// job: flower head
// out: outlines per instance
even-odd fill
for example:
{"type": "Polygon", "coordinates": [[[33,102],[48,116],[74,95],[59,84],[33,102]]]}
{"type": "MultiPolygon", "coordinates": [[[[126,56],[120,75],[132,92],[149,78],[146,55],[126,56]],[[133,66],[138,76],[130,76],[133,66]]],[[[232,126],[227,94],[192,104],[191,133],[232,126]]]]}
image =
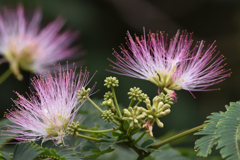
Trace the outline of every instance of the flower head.
{"type": "MultiPolygon", "coordinates": [[[[14,125],[8,125],[9,129],[7,132],[18,134],[17,140],[22,141],[28,140],[33,141],[38,139],[43,138],[43,142],[50,139],[55,140],[59,143],[63,142],[63,138],[65,135],[68,124],[72,123],[76,116],[77,112],[83,103],[79,103],[80,100],[77,97],[78,90],[80,90],[88,84],[91,79],[88,81],[89,73],[85,70],[84,74],[81,70],[80,74],[76,74],[76,66],[74,70],[70,69],[63,70],[60,65],[59,72],[52,76],[50,72],[45,73],[39,76],[33,77],[32,84],[35,90],[36,91],[31,91],[33,95],[30,95],[26,98],[18,93],[16,92],[18,100],[14,101],[16,105],[14,109],[5,115],[9,120],[16,124],[14,125]]],[[[95,85],[94,85],[89,93],[90,96],[95,85]]]]}
{"type": "Polygon", "coordinates": [[[12,10],[6,9],[0,15],[0,52],[7,60],[10,63],[10,67],[14,75],[20,80],[23,78],[20,72],[20,68],[27,71],[41,73],[41,70],[46,68],[54,64],[58,61],[62,60],[72,55],[76,50],[76,48],[69,48],[69,45],[76,39],[76,34],[68,32],[59,33],[64,23],[61,19],[57,19],[49,24],[44,28],[40,30],[39,24],[41,20],[42,15],[40,11],[36,11],[31,20],[27,20],[24,14],[24,10],[22,6],[19,6],[16,11],[12,10]]]}
{"type": "Polygon", "coordinates": [[[231,73],[223,68],[226,64],[221,63],[226,59],[218,53],[215,53],[215,48],[214,43],[210,45],[204,50],[204,41],[198,42],[191,50],[191,46],[193,42],[192,38],[192,34],[188,34],[185,30],[182,34],[178,31],[175,36],[171,39],[169,44],[166,43],[167,36],[162,32],[154,34],[150,32],[146,39],[145,35],[140,38],[136,36],[134,41],[130,34],[128,32],[128,38],[127,43],[129,50],[125,49],[123,45],[120,47],[122,56],[114,50],[114,55],[118,61],[116,62],[109,60],[113,63],[112,68],[118,71],[110,71],[112,72],[136,78],[148,80],[155,84],[162,89],[166,88],[169,90],[178,90],[182,89],[190,91],[198,91],[215,90],[213,89],[208,89],[208,87],[223,81],[225,77],[229,77],[231,73]]]}

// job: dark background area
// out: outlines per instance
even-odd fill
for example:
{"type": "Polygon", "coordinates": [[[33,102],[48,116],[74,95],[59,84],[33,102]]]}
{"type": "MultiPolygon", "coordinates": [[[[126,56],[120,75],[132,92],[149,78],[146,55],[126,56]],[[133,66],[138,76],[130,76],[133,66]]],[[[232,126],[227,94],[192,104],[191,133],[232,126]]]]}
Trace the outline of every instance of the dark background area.
{"type": "MultiPolygon", "coordinates": [[[[239,1],[229,0],[170,0],[166,1],[156,0],[75,0],[24,0],[20,1],[8,0],[0,0],[0,9],[7,7],[15,8],[19,4],[23,5],[27,13],[33,13],[36,8],[41,8],[43,15],[42,25],[44,26],[59,16],[66,20],[66,24],[64,29],[69,29],[73,31],[80,31],[80,35],[74,45],[81,46],[80,51],[76,54],[86,53],[82,58],[85,62],[85,64],[92,75],[97,69],[98,71],[92,82],[98,82],[96,88],[101,90],[91,98],[102,98],[104,93],[109,90],[103,86],[103,81],[106,76],[116,76],[120,81],[120,86],[116,90],[119,103],[123,106],[127,106],[129,102],[127,93],[130,87],[139,87],[152,98],[157,94],[157,87],[153,84],[147,81],[132,78],[113,74],[105,71],[105,69],[110,69],[108,58],[116,60],[112,54],[112,47],[120,52],[119,45],[124,44],[127,30],[133,35],[135,33],[139,36],[143,34],[143,27],[153,32],[160,31],[165,31],[171,37],[176,33],[178,29],[190,32],[194,32],[193,37],[194,41],[206,40],[206,44],[211,44],[215,39],[217,42],[217,50],[226,57],[227,69],[232,68],[232,76],[219,84],[211,87],[214,88],[221,88],[221,91],[197,92],[193,92],[195,98],[187,91],[183,90],[177,92],[179,98],[177,103],[172,106],[172,113],[162,119],[165,126],[163,129],[154,128],[155,136],[160,136],[167,131],[174,130],[178,131],[190,128],[202,124],[206,117],[212,112],[225,111],[224,106],[230,102],[239,100],[240,78],[240,65],[239,61],[240,57],[240,8],[239,1]]],[[[23,94],[29,92],[30,78],[34,75],[24,71],[24,81],[18,81],[13,75],[0,85],[0,113],[1,117],[13,104],[11,99],[17,99],[13,90],[23,94]]],[[[0,68],[0,75],[8,68],[8,64],[2,64],[0,68]]]]}

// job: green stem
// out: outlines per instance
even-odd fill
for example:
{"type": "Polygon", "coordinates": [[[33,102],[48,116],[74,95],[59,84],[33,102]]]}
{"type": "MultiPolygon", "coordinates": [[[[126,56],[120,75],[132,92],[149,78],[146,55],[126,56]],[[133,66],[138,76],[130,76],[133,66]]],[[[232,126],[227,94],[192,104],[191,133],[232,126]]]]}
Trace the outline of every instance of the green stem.
{"type": "Polygon", "coordinates": [[[146,130],[144,130],[137,140],[134,141],[133,145],[137,144],[139,140],[140,141],[146,133],[146,130]]]}
{"type": "Polygon", "coordinates": [[[132,107],[134,100],[132,98],[129,105],[129,107],[132,107]]]}
{"type": "MultiPolygon", "coordinates": [[[[114,129],[113,128],[104,130],[88,130],[86,129],[78,128],[78,131],[82,132],[91,133],[105,133],[114,131],[114,129]]],[[[120,128],[116,128],[115,130],[119,129],[120,128]]]]}
{"type": "Polygon", "coordinates": [[[140,101],[134,106],[138,106],[142,101],[140,101]]]}
{"type": "Polygon", "coordinates": [[[1,84],[12,74],[12,70],[10,68],[7,70],[1,75],[0,80],[0,84],[1,84]]]}
{"type": "Polygon", "coordinates": [[[87,135],[84,135],[80,134],[76,134],[77,137],[79,137],[91,140],[96,141],[104,141],[102,142],[107,141],[102,139],[86,136],[87,135]]]}
{"type": "Polygon", "coordinates": [[[132,129],[130,126],[127,131],[126,136],[129,136],[132,129]]]}
{"type": "Polygon", "coordinates": [[[150,148],[152,148],[156,149],[175,140],[187,135],[190,134],[194,133],[201,129],[208,124],[203,124],[201,125],[196,127],[183,132],[173,136],[165,140],[158,143],[157,143],[150,145],[150,148]]]}
{"type": "Polygon", "coordinates": [[[111,121],[113,122],[118,126],[122,125],[114,119],[111,121]]]}
{"type": "Polygon", "coordinates": [[[122,116],[121,111],[120,111],[116,97],[115,90],[114,92],[114,87],[111,87],[111,88],[113,95],[114,101],[118,114],[121,119],[122,116]]]}
{"type": "Polygon", "coordinates": [[[99,106],[98,108],[98,104],[97,106],[88,96],[87,100],[97,109],[102,113],[103,113],[103,111],[99,106]]]}

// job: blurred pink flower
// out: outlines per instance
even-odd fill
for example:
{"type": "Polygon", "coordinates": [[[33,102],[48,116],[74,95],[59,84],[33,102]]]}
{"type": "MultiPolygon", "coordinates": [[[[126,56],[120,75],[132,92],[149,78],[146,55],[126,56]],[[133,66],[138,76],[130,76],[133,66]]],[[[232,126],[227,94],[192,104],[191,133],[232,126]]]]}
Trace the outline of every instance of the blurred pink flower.
{"type": "Polygon", "coordinates": [[[69,48],[70,44],[76,39],[76,33],[72,33],[68,32],[60,33],[59,32],[64,24],[64,22],[59,18],[49,24],[44,28],[40,30],[40,23],[42,16],[41,12],[37,10],[32,17],[31,20],[27,20],[24,14],[24,10],[22,6],[19,6],[16,11],[8,9],[4,9],[4,10],[0,16],[0,52],[7,60],[10,64],[10,68],[15,76],[20,80],[23,78],[20,72],[20,68],[31,72],[35,71],[39,74],[43,68],[44,69],[72,55],[76,50],[76,48],[69,48]]]}
{"type": "MultiPolygon", "coordinates": [[[[5,136],[17,134],[16,139],[20,141],[26,141],[24,140],[33,141],[42,139],[42,142],[49,140],[54,140],[58,143],[64,142],[63,139],[65,135],[68,124],[72,123],[79,109],[85,100],[86,99],[81,100],[77,99],[77,95],[78,91],[85,87],[89,83],[93,76],[89,79],[89,73],[86,69],[84,72],[80,71],[80,74],[76,74],[76,69],[62,69],[60,65],[59,72],[52,76],[50,72],[45,73],[40,75],[33,78],[32,83],[34,90],[31,90],[32,95],[27,95],[27,99],[23,96],[16,92],[18,99],[14,101],[16,105],[15,108],[4,115],[15,125],[8,125],[9,129],[6,132],[5,136]]],[[[89,93],[89,96],[93,94],[92,92],[95,86],[94,84],[89,93]]]]}
{"type": "Polygon", "coordinates": [[[215,53],[215,48],[214,43],[210,45],[204,51],[204,41],[198,42],[191,50],[191,46],[193,42],[192,38],[192,34],[189,34],[184,30],[180,36],[179,30],[174,37],[170,41],[167,45],[167,36],[162,32],[154,34],[150,32],[147,41],[145,35],[140,38],[136,36],[134,41],[130,34],[128,33],[127,45],[129,49],[125,49],[123,45],[120,47],[121,51],[120,55],[114,50],[113,55],[117,58],[116,62],[109,59],[113,64],[112,67],[117,71],[109,71],[111,72],[132,77],[151,81],[166,92],[173,90],[178,90],[182,89],[190,91],[199,91],[216,90],[214,89],[208,89],[208,87],[223,81],[225,77],[229,77],[231,73],[229,70],[225,70],[223,66],[227,65],[221,63],[226,59],[218,53],[215,53]]]}

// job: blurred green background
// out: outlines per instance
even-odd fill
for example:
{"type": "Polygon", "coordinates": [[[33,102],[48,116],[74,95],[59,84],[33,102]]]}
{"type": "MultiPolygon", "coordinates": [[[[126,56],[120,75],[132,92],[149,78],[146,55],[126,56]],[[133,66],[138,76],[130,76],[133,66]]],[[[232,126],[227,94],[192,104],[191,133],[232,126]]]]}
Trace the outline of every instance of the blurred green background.
{"type": "MultiPolygon", "coordinates": [[[[201,124],[211,112],[225,111],[224,106],[230,102],[239,100],[240,78],[240,8],[239,1],[235,0],[170,0],[166,1],[160,0],[34,0],[24,0],[20,1],[8,0],[0,0],[0,8],[9,7],[15,8],[19,4],[23,5],[27,13],[33,13],[36,8],[41,8],[43,15],[42,25],[44,26],[59,16],[66,20],[66,24],[64,28],[80,32],[79,36],[74,45],[82,47],[77,54],[86,53],[82,58],[85,62],[85,64],[92,75],[97,69],[98,71],[92,82],[98,82],[96,88],[101,90],[91,98],[102,98],[104,93],[109,90],[103,86],[103,81],[106,76],[117,76],[120,81],[120,86],[116,90],[119,103],[125,106],[129,103],[127,93],[130,87],[139,87],[152,98],[157,94],[157,87],[153,84],[147,81],[116,75],[105,71],[105,69],[110,69],[108,58],[115,60],[112,54],[112,47],[120,52],[119,45],[124,44],[127,30],[132,34],[143,35],[143,27],[153,32],[160,31],[165,31],[171,37],[176,33],[178,29],[194,32],[193,37],[194,41],[206,40],[206,44],[210,44],[217,39],[217,50],[226,57],[227,69],[232,68],[232,76],[223,82],[211,87],[214,88],[221,88],[221,91],[197,92],[193,92],[195,98],[187,91],[178,91],[178,102],[172,106],[172,110],[171,114],[161,119],[166,126],[162,129],[154,128],[154,136],[160,136],[173,129],[178,131],[194,127],[201,124]]],[[[11,99],[17,99],[13,90],[23,94],[29,92],[30,78],[35,75],[24,72],[24,81],[18,81],[12,76],[0,86],[0,113],[1,117],[14,104],[11,99]]],[[[8,64],[2,64],[0,68],[0,75],[8,68],[8,64]]]]}

